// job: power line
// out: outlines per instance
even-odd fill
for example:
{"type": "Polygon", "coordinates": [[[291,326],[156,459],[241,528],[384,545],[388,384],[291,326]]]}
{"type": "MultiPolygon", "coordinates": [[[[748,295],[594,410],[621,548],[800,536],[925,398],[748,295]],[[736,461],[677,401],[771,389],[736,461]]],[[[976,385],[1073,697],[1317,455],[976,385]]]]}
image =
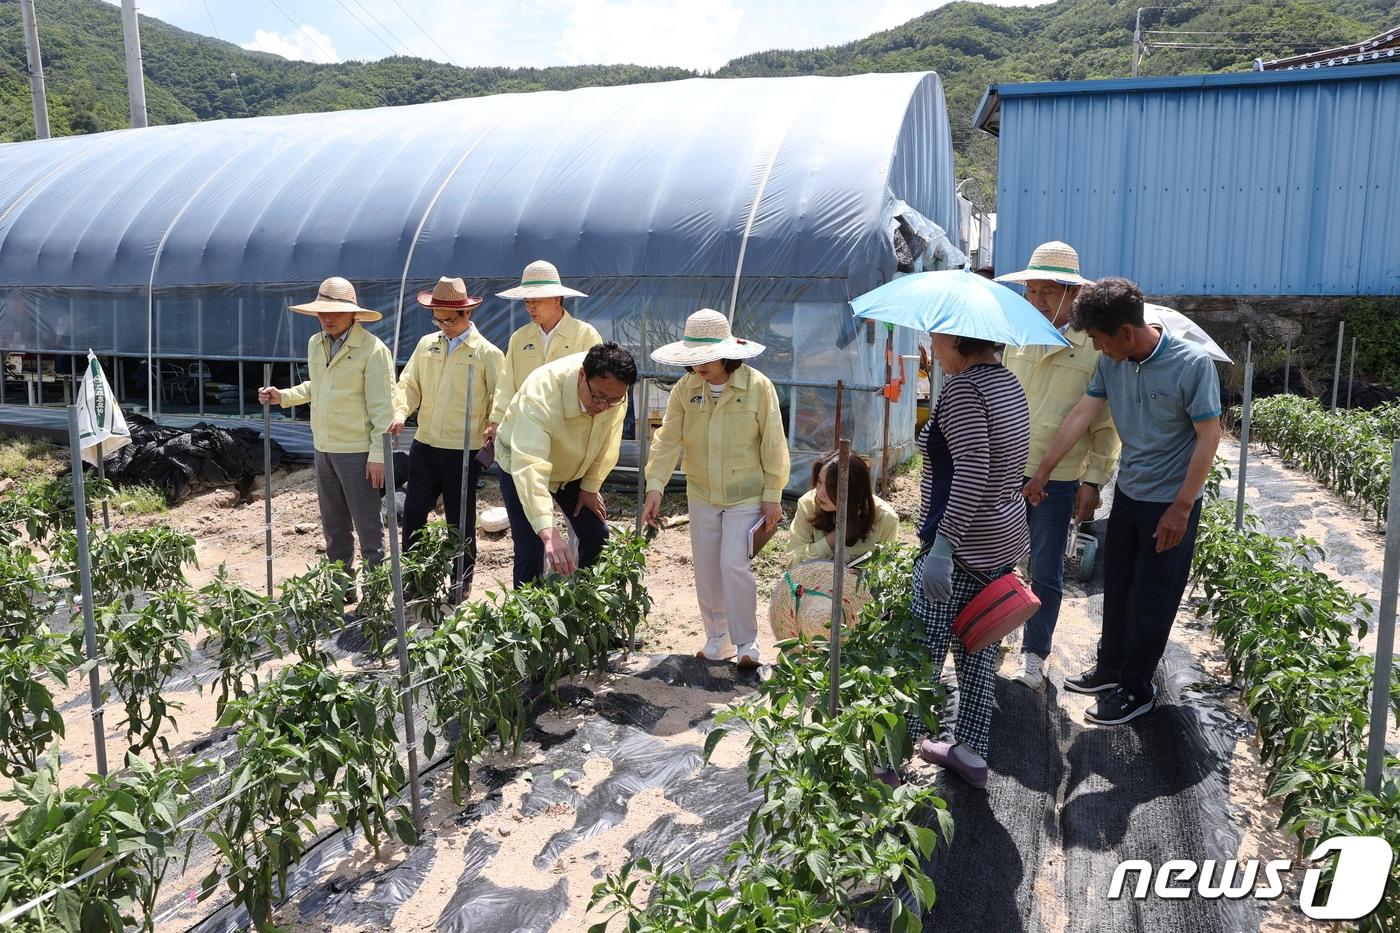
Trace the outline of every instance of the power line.
{"type": "MultiPolygon", "coordinates": [[[[299,23],[278,0],[268,0],[289,22],[296,31],[300,31],[304,34],[319,48],[326,54],[329,63],[338,63],[338,55],[331,49],[327,49],[325,45],[321,43],[320,39],[303,24],[299,23]]],[[[287,7],[290,8],[290,2],[287,7]]]]}
{"type": "Polygon", "coordinates": [[[400,54],[382,35],[371,27],[342,0],[336,0],[336,3],[379,42],[387,48],[392,56],[400,54]]]}
{"type": "MultiPolygon", "coordinates": [[[[251,112],[241,91],[241,85],[233,65],[229,57],[227,47],[222,47],[223,53],[230,76],[233,80],[245,116],[250,116],[251,112]]],[[[222,43],[222,38],[209,6],[207,0],[202,1],[216,38],[222,43]]]]}
{"type": "Polygon", "coordinates": [[[409,20],[448,60],[452,64],[460,66],[453,57],[442,45],[438,43],[435,37],[424,29],[414,18],[409,11],[400,4],[398,0],[391,0],[409,20]]]}
{"type": "Polygon", "coordinates": [[[405,57],[412,57],[412,54],[406,43],[399,37],[386,25],[374,15],[371,9],[361,0],[349,0],[358,7],[393,39],[397,42],[405,57]]]}

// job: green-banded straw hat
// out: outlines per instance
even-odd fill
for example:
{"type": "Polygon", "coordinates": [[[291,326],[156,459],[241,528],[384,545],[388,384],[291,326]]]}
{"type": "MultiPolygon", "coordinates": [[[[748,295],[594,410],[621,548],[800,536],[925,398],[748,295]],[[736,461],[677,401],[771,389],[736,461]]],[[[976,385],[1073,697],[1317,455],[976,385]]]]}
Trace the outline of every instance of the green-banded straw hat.
{"type": "Polygon", "coordinates": [[[538,260],[529,264],[522,274],[521,284],[517,287],[498,293],[497,297],[508,299],[530,299],[556,297],[588,297],[583,292],[563,286],[558,269],[552,264],[543,260],[538,260]]]}
{"type": "Polygon", "coordinates": [[[734,337],[731,332],[729,321],[725,315],[712,309],[701,309],[687,317],[683,339],[656,348],[651,354],[652,359],[663,364],[686,367],[727,359],[747,359],[759,355],[766,348],[761,344],[734,337]]]}
{"type": "Polygon", "coordinates": [[[1040,245],[1033,251],[1027,269],[995,277],[998,282],[1023,284],[1030,281],[1047,280],[1070,286],[1091,285],[1093,281],[1082,276],[1077,251],[1064,242],[1052,241],[1040,245]]]}

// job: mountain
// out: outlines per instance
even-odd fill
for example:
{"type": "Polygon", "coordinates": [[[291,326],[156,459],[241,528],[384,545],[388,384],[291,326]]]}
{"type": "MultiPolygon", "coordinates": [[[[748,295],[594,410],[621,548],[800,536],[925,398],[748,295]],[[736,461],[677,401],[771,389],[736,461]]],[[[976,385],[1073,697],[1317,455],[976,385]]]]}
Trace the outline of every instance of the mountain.
{"type": "MultiPolygon", "coordinates": [[[[716,77],[736,77],[930,70],[939,72],[945,84],[959,174],[987,181],[995,175],[995,142],[971,129],[971,116],[987,83],[1127,76],[1138,0],[1060,0],[1043,6],[1006,8],[971,2],[950,3],[899,26],[844,45],[805,50],[773,50],[736,58],[714,73],[716,77]]],[[[464,68],[411,57],[320,66],[253,51],[142,16],[141,27],[149,120],[156,123],[407,104],[467,96],[671,80],[696,76],[691,70],[623,65],[544,68],[464,68]]],[[[1400,0],[1166,0],[1142,13],[1150,50],[1139,71],[1145,75],[1248,69],[1254,57],[1272,58],[1359,40],[1400,22],[1400,0]],[[1170,43],[1211,48],[1168,48],[1170,43]]],[[[86,133],[127,126],[128,115],[119,8],[99,0],[43,0],[38,9],[53,135],[86,133]]],[[[0,0],[0,141],[30,139],[34,136],[18,0],[0,0]]]]}

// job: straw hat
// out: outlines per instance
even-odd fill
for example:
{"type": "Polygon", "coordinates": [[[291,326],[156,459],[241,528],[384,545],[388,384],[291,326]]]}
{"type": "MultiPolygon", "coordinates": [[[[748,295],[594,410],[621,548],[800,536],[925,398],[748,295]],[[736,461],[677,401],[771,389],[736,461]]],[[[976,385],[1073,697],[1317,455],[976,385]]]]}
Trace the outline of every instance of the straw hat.
{"type": "Polygon", "coordinates": [[[529,299],[555,297],[588,297],[585,293],[563,286],[557,268],[552,264],[543,260],[538,260],[529,264],[522,274],[520,286],[497,293],[497,297],[509,299],[529,299]]]}
{"type": "Polygon", "coordinates": [[[417,297],[418,304],[426,308],[439,308],[465,312],[473,310],[482,303],[483,298],[469,296],[463,279],[457,278],[441,277],[432,290],[420,292],[417,297]]]}
{"type": "Polygon", "coordinates": [[[1040,245],[1033,251],[1026,270],[995,277],[997,282],[1022,283],[1038,280],[1049,280],[1065,285],[1080,286],[1093,284],[1092,280],[1083,277],[1080,272],[1080,264],[1077,251],[1064,242],[1052,241],[1040,245]]]}
{"type": "Polygon", "coordinates": [[[380,320],[383,316],[380,312],[358,306],[355,289],[349,281],[340,277],[331,277],[321,283],[315,300],[305,304],[290,306],[290,311],[315,317],[319,313],[334,313],[351,311],[355,312],[355,320],[361,322],[371,322],[380,320]]]}
{"type": "MultiPolygon", "coordinates": [[[[828,634],[831,622],[834,565],[831,560],[814,560],[801,563],[785,573],[773,587],[770,599],[769,621],[776,640],[783,640],[795,637],[800,633],[812,637],[828,634]]],[[[854,571],[846,570],[843,594],[844,625],[851,626],[857,623],[861,609],[870,599],[869,590],[854,571]]]]}
{"type": "Polygon", "coordinates": [[[651,358],[660,363],[682,367],[702,364],[724,359],[745,359],[757,356],[765,349],[764,345],[733,337],[727,317],[719,312],[711,309],[701,309],[687,317],[683,339],[662,346],[652,351],[651,358]]]}

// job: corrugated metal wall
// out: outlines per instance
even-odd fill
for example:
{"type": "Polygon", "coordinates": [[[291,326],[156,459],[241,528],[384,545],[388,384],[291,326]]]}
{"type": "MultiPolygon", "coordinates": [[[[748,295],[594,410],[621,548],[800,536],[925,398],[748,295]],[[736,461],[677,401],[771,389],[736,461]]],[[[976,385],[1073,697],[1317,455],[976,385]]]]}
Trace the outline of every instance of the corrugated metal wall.
{"type": "Polygon", "coordinates": [[[1333,68],[1327,80],[1316,80],[1317,72],[1299,73],[1297,82],[1278,81],[1278,73],[1195,87],[1171,87],[1165,81],[1109,82],[1102,93],[1092,91],[1096,82],[1077,82],[1073,92],[1025,93],[1012,86],[1000,87],[998,272],[1022,267],[1037,243],[1060,238],[1078,248],[1086,276],[1121,274],[1138,281],[1147,293],[1185,295],[1400,295],[1400,65],[1333,68]]]}

